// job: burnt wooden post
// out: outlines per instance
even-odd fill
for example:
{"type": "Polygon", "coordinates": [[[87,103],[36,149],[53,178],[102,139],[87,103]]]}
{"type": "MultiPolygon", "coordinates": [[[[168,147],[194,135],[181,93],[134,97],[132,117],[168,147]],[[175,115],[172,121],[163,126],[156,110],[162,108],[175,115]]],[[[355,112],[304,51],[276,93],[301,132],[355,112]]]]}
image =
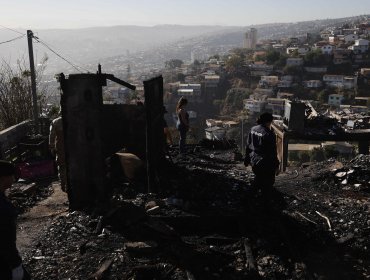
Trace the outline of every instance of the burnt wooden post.
{"type": "Polygon", "coordinates": [[[361,154],[368,155],[369,153],[369,141],[359,141],[358,144],[359,150],[359,154],[361,154]]]}
{"type": "Polygon", "coordinates": [[[104,161],[102,152],[101,121],[101,115],[103,103],[102,94],[102,80],[100,75],[90,74],[75,74],[66,79],[62,76],[60,80],[62,91],[61,101],[63,125],[67,175],[68,195],[71,209],[81,209],[95,205],[97,201],[103,197],[105,184],[104,161]]]}
{"type": "Polygon", "coordinates": [[[287,133],[282,130],[277,126],[273,124],[273,128],[276,135],[277,154],[280,162],[280,171],[285,173],[288,162],[288,151],[289,137],[287,133]]]}
{"type": "Polygon", "coordinates": [[[147,122],[146,129],[146,158],[147,162],[148,192],[154,192],[158,191],[158,183],[156,179],[160,167],[161,161],[164,157],[164,144],[163,105],[163,80],[162,76],[160,76],[144,82],[145,105],[147,122]]]}

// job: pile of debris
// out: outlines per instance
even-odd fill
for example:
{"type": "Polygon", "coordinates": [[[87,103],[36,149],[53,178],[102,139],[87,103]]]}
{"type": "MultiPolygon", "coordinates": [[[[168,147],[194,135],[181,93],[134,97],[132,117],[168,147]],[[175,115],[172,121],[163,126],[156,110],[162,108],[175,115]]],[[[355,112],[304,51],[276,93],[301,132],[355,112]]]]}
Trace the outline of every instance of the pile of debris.
{"type": "Polygon", "coordinates": [[[122,183],[114,192],[109,208],[89,215],[81,212],[73,212],[55,219],[51,226],[46,228],[35,249],[26,255],[25,264],[36,279],[242,279],[370,279],[369,237],[370,221],[368,214],[369,208],[365,202],[368,198],[362,189],[354,194],[340,188],[336,174],[360,167],[348,175],[349,184],[360,181],[361,171],[369,167],[368,158],[362,157],[341,166],[333,161],[312,165],[278,177],[274,203],[267,205],[251,189],[252,173],[233,157],[233,150],[221,151],[200,148],[195,152],[180,156],[172,152],[174,165],[170,166],[161,186],[163,191],[159,194],[140,194],[132,183],[122,183]]]}
{"type": "Polygon", "coordinates": [[[370,193],[370,157],[363,155],[359,155],[343,168],[333,170],[337,184],[341,185],[343,190],[362,191],[370,193]]]}
{"type": "Polygon", "coordinates": [[[42,181],[30,183],[19,182],[13,185],[13,187],[8,190],[8,197],[12,202],[17,209],[19,213],[23,213],[32,207],[38,202],[50,196],[53,190],[51,184],[51,180],[45,180],[47,181],[42,181]]]}

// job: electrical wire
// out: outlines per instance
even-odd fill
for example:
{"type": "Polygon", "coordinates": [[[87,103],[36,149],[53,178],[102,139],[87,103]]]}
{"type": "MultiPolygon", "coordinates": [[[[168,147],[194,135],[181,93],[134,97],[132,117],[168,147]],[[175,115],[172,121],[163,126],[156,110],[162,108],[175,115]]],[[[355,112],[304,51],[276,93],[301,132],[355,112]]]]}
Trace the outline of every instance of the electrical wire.
{"type": "Polygon", "coordinates": [[[73,63],[67,59],[65,58],[54,50],[47,44],[43,41],[37,37],[33,36],[33,40],[34,39],[39,43],[41,44],[46,48],[63,60],[69,64],[75,69],[80,72],[83,73],[83,72],[84,71],[88,72],[90,72],[90,71],[84,68],[73,63]]]}
{"type": "MultiPolygon", "coordinates": [[[[46,48],[63,60],[69,64],[75,69],[80,72],[83,73],[83,71],[90,72],[90,71],[80,66],[78,66],[73,63],[67,59],[65,58],[54,50],[47,44],[36,36],[32,36],[32,38],[36,40],[37,42],[41,44],[46,48]]],[[[0,26],[0,27],[17,33],[23,35],[3,42],[0,42],[0,46],[2,44],[8,43],[22,38],[27,35],[14,29],[1,25],[0,26]]]]}
{"type": "Polygon", "coordinates": [[[1,27],[8,30],[15,32],[22,35],[26,35],[27,34],[18,31],[14,29],[1,25],[0,26],[1,27]]]}
{"type": "Polygon", "coordinates": [[[9,43],[15,41],[24,37],[26,35],[21,35],[23,36],[19,36],[17,37],[6,41],[0,42],[0,46],[2,44],[9,43]]]}

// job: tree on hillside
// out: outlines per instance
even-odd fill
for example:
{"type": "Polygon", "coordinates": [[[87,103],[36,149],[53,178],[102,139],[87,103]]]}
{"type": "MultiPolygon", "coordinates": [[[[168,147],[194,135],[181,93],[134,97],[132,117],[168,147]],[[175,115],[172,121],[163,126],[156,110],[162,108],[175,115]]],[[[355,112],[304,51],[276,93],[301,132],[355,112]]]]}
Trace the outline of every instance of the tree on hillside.
{"type": "MultiPolygon", "coordinates": [[[[8,62],[2,61],[0,68],[0,125],[2,129],[6,128],[32,118],[33,109],[32,108],[31,79],[31,75],[30,71],[26,65],[25,59],[24,58],[17,61],[16,67],[14,69],[8,62]]],[[[48,58],[45,56],[39,65],[40,65],[36,70],[36,78],[39,110],[40,113],[46,103],[46,88],[41,86],[41,79],[43,72],[45,69],[48,58]]]]}
{"type": "Polygon", "coordinates": [[[165,62],[165,67],[170,69],[174,69],[180,67],[183,63],[183,61],[178,59],[172,59],[170,60],[165,62]]]}
{"type": "Polygon", "coordinates": [[[274,65],[280,58],[281,55],[280,52],[279,52],[275,50],[269,50],[266,55],[266,63],[270,65],[274,65]]]}
{"type": "Polygon", "coordinates": [[[244,63],[244,59],[240,56],[236,55],[232,55],[231,57],[227,59],[226,64],[226,68],[228,72],[232,75],[240,73],[243,67],[244,63]]]}
{"type": "Polygon", "coordinates": [[[301,66],[288,66],[288,65],[284,67],[283,70],[286,75],[301,76],[303,74],[303,70],[301,66]]]}
{"type": "Polygon", "coordinates": [[[321,50],[311,50],[313,51],[309,51],[304,57],[305,65],[308,66],[321,66],[326,65],[328,64],[327,57],[323,54],[322,54],[321,50]]]}

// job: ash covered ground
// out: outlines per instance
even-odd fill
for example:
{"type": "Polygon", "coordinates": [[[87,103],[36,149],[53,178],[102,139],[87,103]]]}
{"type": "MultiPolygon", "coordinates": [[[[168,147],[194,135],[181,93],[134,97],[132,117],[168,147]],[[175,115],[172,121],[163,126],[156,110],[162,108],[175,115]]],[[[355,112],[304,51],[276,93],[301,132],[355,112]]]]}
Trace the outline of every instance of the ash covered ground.
{"type": "Polygon", "coordinates": [[[121,182],[115,189],[109,209],[103,213],[96,211],[91,213],[73,212],[55,218],[37,239],[36,246],[24,255],[25,265],[35,279],[370,279],[370,200],[370,156],[360,156],[349,162],[340,163],[333,160],[321,163],[309,164],[281,175],[277,179],[273,205],[267,205],[251,190],[252,172],[236,160],[232,150],[210,150],[198,147],[195,152],[180,156],[172,152],[173,164],[169,164],[166,175],[162,182],[160,194],[142,194],[140,183],[121,182]]]}

